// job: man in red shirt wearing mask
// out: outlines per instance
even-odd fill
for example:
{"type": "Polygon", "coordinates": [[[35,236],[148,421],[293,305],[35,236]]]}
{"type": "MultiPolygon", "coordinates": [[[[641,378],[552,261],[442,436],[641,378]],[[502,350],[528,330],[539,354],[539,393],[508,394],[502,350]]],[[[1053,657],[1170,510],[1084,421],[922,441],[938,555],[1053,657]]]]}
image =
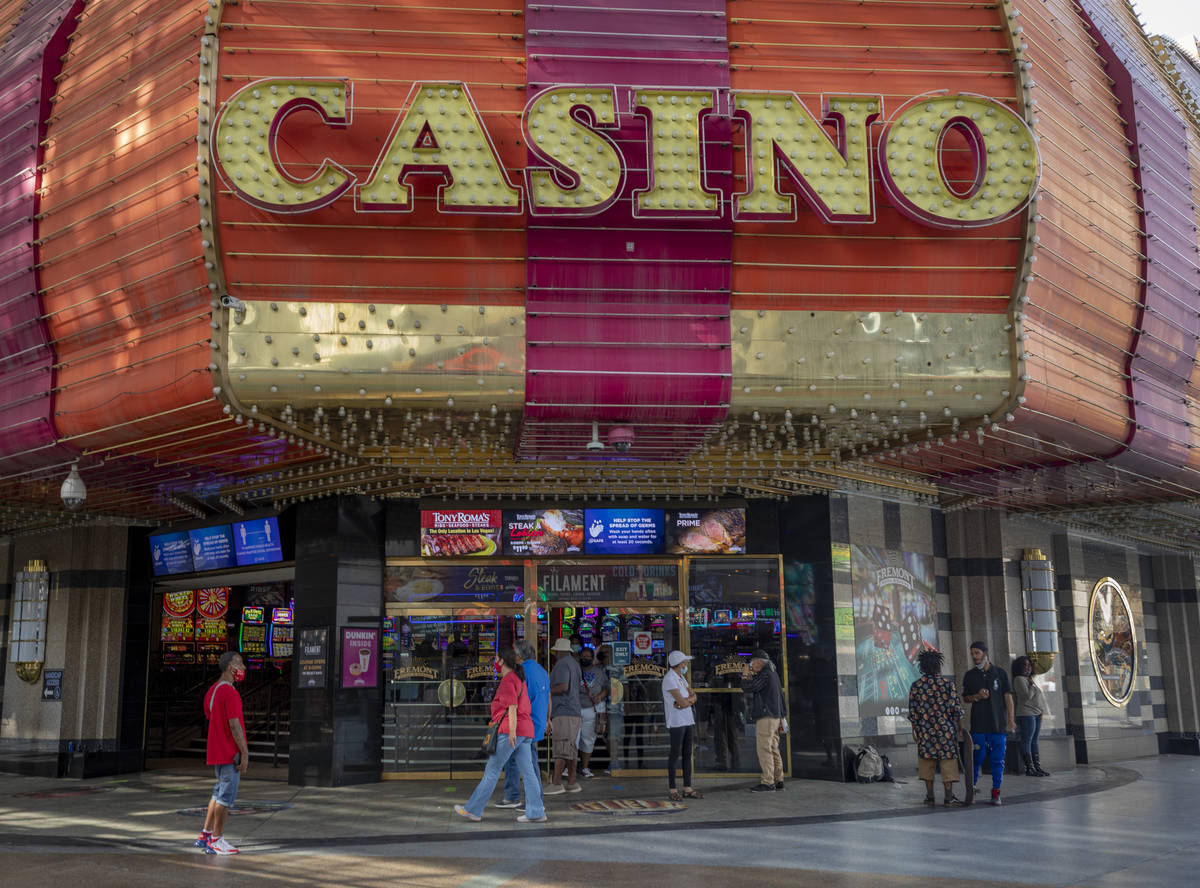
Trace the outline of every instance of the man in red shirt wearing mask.
{"type": "Polygon", "coordinates": [[[248,768],[249,756],[244,727],[242,700],[234,685],[244,680],[247,668],[239,652],[228,651],[220,656],[221,677],[208,690],[204,699],[204,711],[208,720],[207,763],[214,766],[216,781],[208,807],[204,828],[194,843],[208,854],[229,855],[238,853],[238,849],[224,840],[223,833],[228,814],[235,801],[241,775],[248,768]]]}

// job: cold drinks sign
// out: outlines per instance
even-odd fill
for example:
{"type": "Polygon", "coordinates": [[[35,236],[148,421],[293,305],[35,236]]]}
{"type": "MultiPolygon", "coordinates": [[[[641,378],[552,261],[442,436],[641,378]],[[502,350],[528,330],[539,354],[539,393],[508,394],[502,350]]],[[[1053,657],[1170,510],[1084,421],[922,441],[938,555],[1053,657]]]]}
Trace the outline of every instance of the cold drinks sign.
{"type": "Polygon", "coordinates": [[[797,218],[796,193],[826,222],[874,222],[876,176],[895,209],[925,224],[948,229],[992,225],[1025,209],[1038,187],[1040,163],[1036,140],[1023,118],[1001,101],[972,94],[931,93],[911,99],[886,120],[882,95],[825,95],[818,117],[793,92],[615,87],[602,85],[552,86],[531,97],[522,114],[522,134],[532,158],[519,182],[504,167],[466,85],[461,82],[415,82],[383,148],[363,182],[345,163],[325,158],[316,173],[302,180],[286,171],[276,147],[286,118],[302,110],[316,114],[289,126],[289,140],[302,139],[300,127],[317,123],[344,130],[352,125],[353,83],[342,79],[269,78],[242,87],[225,102],[212,126],[211,150],[224,181],[239,198],[271,213],[306,213],[349,198],[359,212],[406,213],[414,208],[413,180],[431,176],[438,184],[438,210],[449,213],[493,213],[585,217],[605,211],[622,196],[629,170],[648,170],[647,187],[633,194],[633,215],[648,218],[719,219],[728,200],[734,220],[789,221],[797,218]],[[741,124],[743,190],[728,195],[711,184],[706,166],[708,122],[722,117],[741,124]],[[646,140],[635,149],[619,147],[613,136],[635,117],[645,120],[646,140]],[[951,153],[964,158],[968,171],[951,177],[945,171],[951,153]]]}

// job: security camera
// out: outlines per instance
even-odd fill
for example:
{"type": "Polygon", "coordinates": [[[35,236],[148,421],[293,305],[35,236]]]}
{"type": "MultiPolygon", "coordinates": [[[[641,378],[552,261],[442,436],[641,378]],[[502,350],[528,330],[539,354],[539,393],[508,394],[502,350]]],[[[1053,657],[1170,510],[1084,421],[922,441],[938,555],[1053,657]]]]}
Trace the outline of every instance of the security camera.
{"type": "Polygon", "coordinates": [[[68,475],[61,485],[60,496],[63,503],[68,509],[78,509],[86,501],[86,487],[78,471],[78,463],[73,463],[68,475]]]}
{"type": "Polygon", "coordinates": [[[585,450],[592,452],[599,452],[605,449],[604,443],[599,438],[599,430],[598,421],[593,420],[592,425],[592,436],[590,441],[585,444],[585,450]]]}
{"type": "Polygon", "coordinates": [[[228,294],[225,294],[220,297],[220,302],[221,306],[235,311],[242,312],[246,310],[246,305],[238,298],[228,294]]]}
{"type": "Polygon", "coordinates": [[[618,452],[623,453],[627,452],[631,449],[634,439],[634,432],[631,428],[623,426],[617,426],[610,429],[608,435],[608,443],[618,452]]]}

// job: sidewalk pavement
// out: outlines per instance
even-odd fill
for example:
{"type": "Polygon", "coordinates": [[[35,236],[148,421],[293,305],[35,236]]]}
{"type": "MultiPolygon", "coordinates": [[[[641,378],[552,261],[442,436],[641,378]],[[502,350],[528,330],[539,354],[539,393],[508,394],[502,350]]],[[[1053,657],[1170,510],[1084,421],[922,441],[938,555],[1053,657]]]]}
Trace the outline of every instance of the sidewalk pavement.
{"type": "MultiPolygon", "coordinates": [[[[238,802],[225,832],[244,851],[332,850],[379,845],[454,841],[482,834],[492,837],[680,829],[794,824],[910,815],[954,817],[958,810],[941,807],[942,787],[936,787],[938,806],[923,806],[924,786],[914,775],[899,776],[896,783],[848,784],[811,780],[789,780],[783,793],[751,793],[753,778],[697,777],[694,784],[705,796],[672,813],[617,816],[572,811],[572,805],[590,801],[619,799],[666,800],[665,778],[595,778],[581,781],[582,792],[546,797],[547,824],[517,824],[518,811],[488,808],[481,823],[469,822],[453,813],[453,804],[467,801],[476,780],[400,781],[336,788],[289,786],[267,767],[253,764],[242,782],[238,802]]],[[[211,771],[200,766],[81,781],[0,775],[0,849],[35,851],[95,850],[112,845],[145,851],[197,850],[190,844],[200,830],[212,783],[211,771]]],[[[1083,766],[1045,778],[1005,776],[1003,797],[1006,806],[1105,790],[1139,779],[1137,772],[1115,765],[1083,766]]],[[[986,808],[991,779],[985,774],[980,781],[980,801],[986,808]]]]}

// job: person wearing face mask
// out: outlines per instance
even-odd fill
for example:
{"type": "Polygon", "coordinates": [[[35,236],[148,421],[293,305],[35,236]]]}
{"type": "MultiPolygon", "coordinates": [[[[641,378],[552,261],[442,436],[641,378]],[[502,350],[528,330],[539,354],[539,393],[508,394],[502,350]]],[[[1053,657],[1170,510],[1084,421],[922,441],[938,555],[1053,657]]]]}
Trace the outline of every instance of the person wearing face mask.
{"type": "Polygon", "coordinates": [[[604,669],[595,666],[593,648],[583,648],[580,654],[581,679],[579,697],[581,716],[581,724],[578,745],[581,763],[581,775],[585,778],[591,778],[595,776],[590,768],[591,758],[593,754],[598,733],[597,724],[599,717],[605,713],[605,700],[609,692],[608,679],[604,669]]]}
{"type": "Polygon", "coordinates": [[[235,684],[244,681],[247,668],[240,653],[229,651],[222,654],[218,663],[222,674],[206,693],[203,706],[208,725],[206,762],[214,767],[216,781],[208,807],[204,827],[194,844],[209,854],[222,855],[236,854],[240,850],[223,839],[223,833],[229,811],[235,802],[241,775],[247,770],[249,759],[244,723],[242,701],[235,684]]]}
{"type": "Polygon", "coordinates": [[[985,757],[991,764],[992,786],[991,805],[1001,805],[1001,789],[1006,753],[1006,731],[1015,732],[1014,699],[1008,675],[1002,668],[991,663],[988,657],[988,646],[983,640],[971,643],[970,652],[974,666],[965,675],[963,681],[963,701],[972,703],[970,718],[970,731],[973,743],[973,779],[977,784],[985,757]]]}
{"type": "Polygon", "coordinates": [[[693,734],[695,721],[693,708],[698,698],[684,677],[692,657],[676,650],[669,653],[668,662],[670,668],[662,680],[665,721],[670,737],[670,748],[667,766],[669,791],[667,796],[675,802],[683,798],[701,799],[703,795],[691,787],[693,734]],[[682,796],[676,787],[675,762],[682,757],[683,785],[682,796]]]}

